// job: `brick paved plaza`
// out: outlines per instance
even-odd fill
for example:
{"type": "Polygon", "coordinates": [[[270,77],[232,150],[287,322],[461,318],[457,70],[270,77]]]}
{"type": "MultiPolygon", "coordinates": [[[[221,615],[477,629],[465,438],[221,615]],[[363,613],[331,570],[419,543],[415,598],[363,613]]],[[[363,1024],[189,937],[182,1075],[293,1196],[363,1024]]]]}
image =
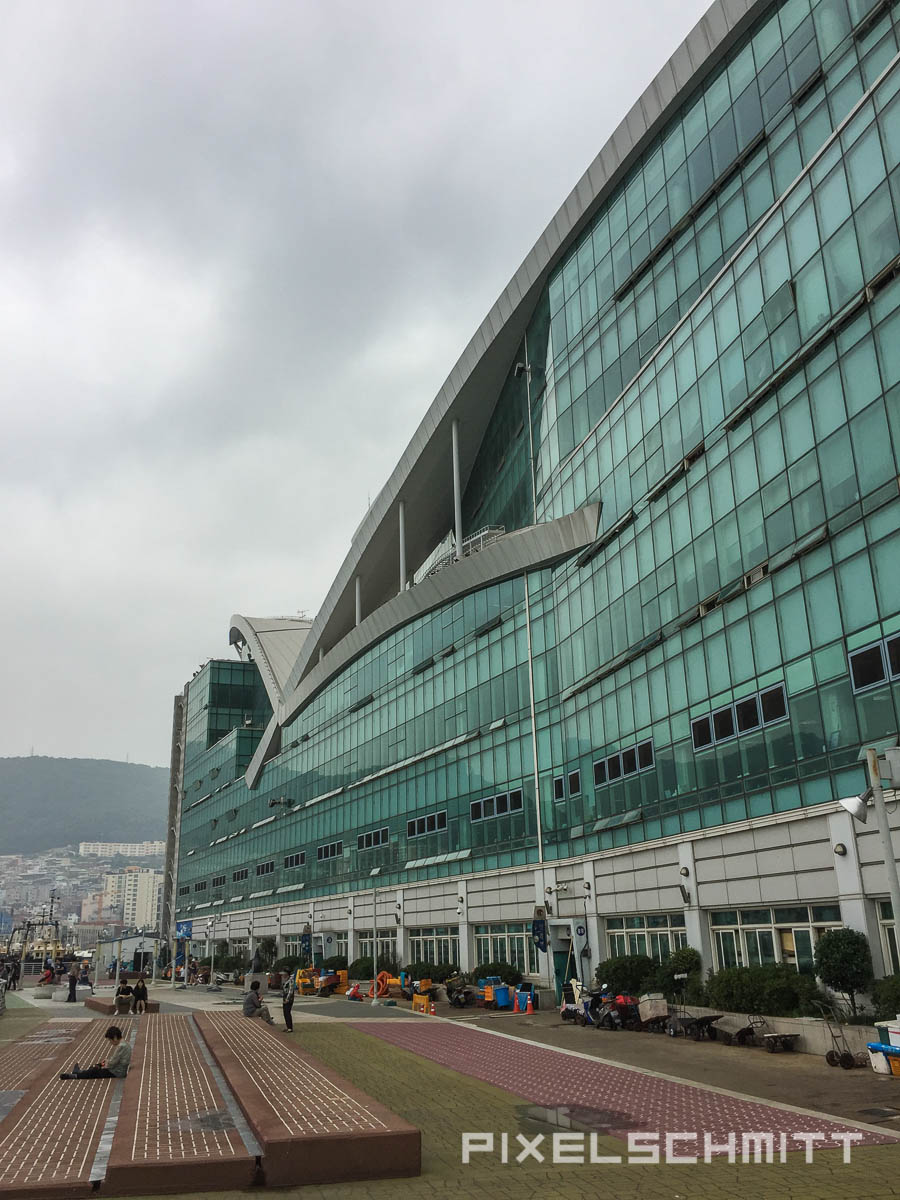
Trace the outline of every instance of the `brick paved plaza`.
{"type": "MultiPolygon", "coordinates": [[[[531,1025],[477,1016],[454,1022],[333,1000],[296,1003],[294,1036],[250,1026],[254,1037],[239,1052],[245,1071],[259,1081],[278,1080],[269,1091],[275,1113],[281,1096],[315,1094],[317,1105],[306,1128],[353,1121],[355,1088],[422,1132],[422,1178],[292,1186],[272,1193],[288,1197],[386,1200],[414,1188],[419,1196],[602,1197],[804,1198],[900,1196],[900,1123],[889,1115],[900,1108],[900,1080],[878,1078],[870,1071],[834,1072],[812,1056],[781,1057],[641,1035],[605,1035],[560,1026],[550,1014],[539,1014],[531,1025]],[[627,1132],[661,1133],[672,1132],[708,1132],[723,1144],[732,1130],[738,1134],[738,1162],[720,1153],[708,1164],[551,1163],[551,1138],[569,1123],[569,1133],[585,1132],[584,1150],[597,1156],[627,1159],[627,1132]],[[789,1139],[792,1133],[818,1132],[831,1140],[849,1130],[862,1134],[844,1165],[842,1148],[815,1149],[811,1165],[789,1139]],[[740,1162],[741,1133],[773,1134],[774,1162],[740,1162]],[[474,1153],[468,1166],[460,1161],[463,1132],[494,1133],[495,1153],[474,1153]],[[664,1060],[657,1070],[598,1059],[597,1054],[652,1055],[664,1060]],[[810,1081],[823,1081],[815,1116],[806,1113],[801,1094],[810,1081]],[[545,1158],[513,1161],[522,1148],[520,1134],[545,1158]],[[679,1064],[707,1075],[701,1083],[675,1078],[679,1064]],[[781,1079],[793,1108],[764,1103],[780,1090],[781,1079]],[[318,1061],[314,1076],[303,1065],[308,1054],[318,1061]],[[882,1118],[856,1116],[869,1104],[882,1118]],[[829,1087],[836,1102],[830,1107],[820,1102],[829,1087]],[[505,1133],[509,1162],[502,1162],[501,1135],[505,1133]],[[346,1081],[343,1097],[332,1081],[346,1081]]],[[[260,1192],[242,1186],[240,1172],[250,1150],[234,1123],[188,1013],[198,1009],[199,1024],[226,1042],[243,1026],[231,995],[156,989],[167,1015],[147,1019],[145,1036],[157,1066],[148,1073],[137,1050],[125,1092],[140,1096],[129,1145],[113,1137],[108,1184],[115,1184],[115,1170],[131,1160],[127,1194],[150,1196],[141,1187],[141,1154],[162,1137],[168,1153],[189,1162],[197,1147],[234,1164],[231,1175],[185,1173],[183,1197],[212,1186],[227,1200],[260,1192]]],[[[60,1100],[67,1085],[41,1077],[50,1057],[78,1048],[101,1036],[107,1022],[91,1022],[95,1035],[71,1011],[48,1026],[18,1006],[0,1024],[0,1096],[12,1098],[39,1080],[43,1113],[75,1131],[69,1159],[73,1185],[91,1173],[76,1154],[88,1123],[103,1123],[106,1081],[96,1081],[97,1095],[75,1113],[60,1100]]],[[[40,1190],[35,1114],[17,1116],[15,1100],[5,1119],[0,1108],[0,1151],[5,1168],[1,1187],[30,1170],[36,1200],[58,1194],[40,1190]],[[18,1151],[20,1135],[31,1154],[18,1151]]],[[[688,1154],[697,1148],[677,1142],[673,1152],[688,1154]]],[[[286,1122],[302,1123],[296,1108],[286,1122]]],[[[103,1184],[101,1194],[122,1194],[103,1184]]]]}

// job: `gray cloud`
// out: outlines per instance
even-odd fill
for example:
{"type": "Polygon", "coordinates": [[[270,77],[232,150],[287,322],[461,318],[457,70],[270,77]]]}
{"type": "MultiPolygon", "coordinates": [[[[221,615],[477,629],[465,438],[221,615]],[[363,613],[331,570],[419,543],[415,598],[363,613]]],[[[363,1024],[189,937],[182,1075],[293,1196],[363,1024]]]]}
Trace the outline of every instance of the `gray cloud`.
{"type": "Polygon", "coordinates": [[[361,517],[467,341],[542,229],[628,107],[706,6],[672,0],[638,0],[626,11],[610,3],[351,3],[248,3],[46,0],[5,5],[0,67],[0,477],[2,613],[13,686],[5,689],[0,754],[41,753],[167,761],[171,697],[202,657],[224,653],[230,612],[316,611],[361,517]]]}

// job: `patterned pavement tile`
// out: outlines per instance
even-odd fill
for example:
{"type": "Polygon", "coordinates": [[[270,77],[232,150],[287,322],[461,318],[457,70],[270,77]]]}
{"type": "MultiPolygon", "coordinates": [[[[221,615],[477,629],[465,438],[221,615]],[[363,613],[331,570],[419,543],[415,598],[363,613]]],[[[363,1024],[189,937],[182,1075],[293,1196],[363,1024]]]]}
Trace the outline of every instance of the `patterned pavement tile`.
{"type": "MultiPolygon", "coordinates": [[[[588,1127],[592,1122],[609,1135],[623,1137],[627,1131],[653,1131],[661,1133],[708,1132],[715,1143],[726,1143],[729,1133],[771,1133],[776,1137],[810,1133],[824,1134],[823,1147],[843,1145],[839,1136],[853,1130],[861,1135],[854,1145],[897,1143],[898,1138],[853,1125],[684,1082],[659,1077],[637,1069],[620,1066],[445,1022],[353,1022],[356,1029],[426,1058],[448,1068],[502,1088],[547,1109],[568,1108],[588,1127]]],[[[788,1141],[788,1149],[800,1149],[799,1144],[788,1141]]]]}

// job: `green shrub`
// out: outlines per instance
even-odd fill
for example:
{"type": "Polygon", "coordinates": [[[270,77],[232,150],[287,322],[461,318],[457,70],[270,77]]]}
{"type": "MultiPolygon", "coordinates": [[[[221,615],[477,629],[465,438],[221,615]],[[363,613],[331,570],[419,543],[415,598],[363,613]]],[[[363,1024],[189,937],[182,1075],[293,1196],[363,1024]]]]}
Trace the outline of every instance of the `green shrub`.
{"type": "Polygon", "coordinates": [[[819,938],[815,948],[815,959],[816,973],[828,988],[846,995],[853,1015],[857,1013],[856,994],[870,989],[874,975],[868,940],[863,933],[853,929],[841,928],[828,930],[819,938]]]}
{"type": "Polygon", "coordinates": [[[710,975],[706,984],[707,1005],[731,1012],[771,1016],[811,1015],[816,1012],[814,1001],[821,998],[814,980],[785,964],[772,964],[763,966],[726,968],[710,975]]]}
{"type": "Polygon", "coordinates": [[[601,987],[605,985],[609,991],[615,994],[625,993],[637,996],[646,991],[659,990],[655,987],[659,965],[654,959],[641,955],[613,957],[598,964],[595,974],[596,983],[601,987]]]}
{"type": "Polygon", "coordinates": [[[699,952],[690,947],[683,947],[673,952],[670,957],[657,967],[651,985],[649,980],[645,983],[644,990],[661,991],[669,1000],[684,995],[686,1003],[690,992],[691,996],[690,1003],[704,1003],[696,997],[703,990],[701,970],[702,964],[699,952]],[[686,974],[688,979],[675,979],[678,974],[686,974]]]}
{"type": "Polygon", "coordinates": [[[411,963],[403,969],[411,979],[431,978],[434,983],[442,983],[459,972],[457,966],[450,964],[435,964],[423,961],[411,963]]]}
{"type": "Polygon", "coordinates": [[[476,985],[478,980],[493,976],[499,976],[503,983],[516,987],[522,980],[522,973],[514,966],[505,962],[490,962],[478,965],[473,971],[467,973],[464,977],[469,984],[476,985]]]}
{"type": "Polygon", "coordinates": [[[302,965],[302,960],[300,956],[296,955],[290,955],[277,959],[273,965],[273,970],[282,973],[294,973],[302,965]]]}
{"type": "MultiPolygon", "coordinates": [[[[348,967],[348,975],[351,980],[369,980],[373,979],[372,956],[366,956],[357,959],[348,967]]],[[[393,976],[399,973],[399,962],[395,958],[382,954],[378,958],[378,972],[387,971],[393,976]]]]}
{"type": "Polygon", "coordinates": [[[347,970],[347,959],[346,955],[335,955],[323,960],[322,967],[324,970],[334,972],[342,970],[347,970]]]}
{"type": "Polygon", "coordinates": [[[875,1012],[875,1019],[879,1021],[888,1020],[893,1020],[900,1011],[900,974],[895,974],[876,981],[871,989],[875,1012]]]}

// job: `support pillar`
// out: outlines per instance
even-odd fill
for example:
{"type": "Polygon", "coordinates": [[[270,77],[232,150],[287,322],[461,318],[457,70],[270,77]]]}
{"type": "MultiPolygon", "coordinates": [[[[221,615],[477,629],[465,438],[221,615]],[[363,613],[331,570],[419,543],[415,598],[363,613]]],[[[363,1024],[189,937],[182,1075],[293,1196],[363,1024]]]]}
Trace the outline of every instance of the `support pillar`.
{"type": "Polygon", "coordinates": [[[405,502],[400,499],[398,512],[399,514],[399,556],[400,594],[406,589],[407,575],[406,544],[405,502]]]}
{"type": "Polygon", "coordinates": [[[462,558],[462,544],[463,538],[462,527],[460,469],[459,454],[459,419],[454,419],[452,423],[452,457],[454,504],[454,519],[456,550],[455,556],[457,561],[462,558]]]}

